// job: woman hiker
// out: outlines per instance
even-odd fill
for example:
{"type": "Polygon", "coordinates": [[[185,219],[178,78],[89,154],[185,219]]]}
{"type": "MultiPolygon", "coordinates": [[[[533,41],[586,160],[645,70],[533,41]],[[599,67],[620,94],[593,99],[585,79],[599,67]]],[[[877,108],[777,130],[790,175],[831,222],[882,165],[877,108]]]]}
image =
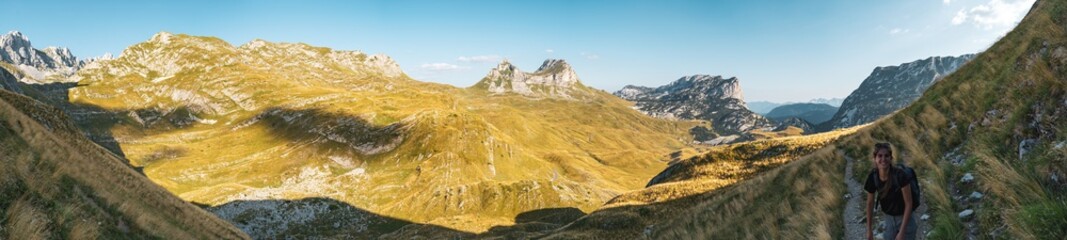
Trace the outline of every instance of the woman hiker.
{"type": "Polygon", "coordinates": [[[888,143],[877,143],[874,148],[874,167],[868,175],[864,188],[867,193],[866,215],[867,219],[867,239],[873,239],[872,224],[873,210],[876,204],[882,210],[885,229],[882,239],[912,240],[916,238],[917,224],[914,220],[912,213],[916,204],[912,202],[911,182],[902,169],[894,166],[893,161],[892,149],[888,143]]]}

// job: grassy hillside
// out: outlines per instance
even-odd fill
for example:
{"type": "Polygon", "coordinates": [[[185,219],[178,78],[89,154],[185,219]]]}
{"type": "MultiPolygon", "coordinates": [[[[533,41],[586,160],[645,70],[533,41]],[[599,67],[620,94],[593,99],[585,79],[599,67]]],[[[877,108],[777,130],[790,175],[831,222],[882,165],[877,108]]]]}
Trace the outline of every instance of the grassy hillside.
{"type": "Polygon", "coordinates": [[[1060,1],[1039,1],[1018,27],[970,63],[934,85],[916,102],[895,114],[833,140],[819,144],[789,143],[777,148],[772,140],[734,145],[673,165],[649,188],[624,194],[600,209],[549,234],[547,238],[623,238],[688,239],[692,238],[753,239],[827,239],[844,237],[845,180],[846,156],[857,160],[853,176],[863,177],[871,167],[869,158],[874,142],[891,142],[896,148],[895,158],[917,169],[923,186],[924,205],[928,207],[933,231],[921,234],[931,239],[1060,239],[1067,234],[1067,134],[1067,38],[1067,3],[1060,1]],[[803,149],[775,160],[759,160],[761,151],[779,152],[783,149],[803,149]],[[760,162],[786,162],[769,170],[762,168],[760,162]],[[959,218],[958,213],[967,209],[974,210],[973,218],[959,218]],[[969,197],[975,190],[985,196],[976,200],[969,197]],[[974,177],[973,182],[961,181],[967,173],[974,177]],[[739,175],[743,181],[726,180],[739,175]]]}
{"type": "Polygon", "coordinates": [[[226,239],[243,239],[248,237],[238,229],[209,213],[181,200],[152,183],[128,166],[125,161],[86,139],[59,110],[23,96],[0,89],[0,157],[0,193],[0,238],[13,239],[84,239],[107,238],[226,239]]]}
{"type": "Polygon", "coordinates": [[[648,178],[665,167],[670,153],[686,147],[689,123],[653,119],[630,109],[625,102],[599,90],[582,100],[532,99],[513,94],[491,95],[480,89],[464,89],[413,80],[401,74],[390,75],[366,54],[294,44],[257,41],[235,47],[215,38],[162,33],[143,43],[129,47],[119,58],[79,72],[82,81],[69,94],[75,104],[102,109],[94,126],[114,137],[132,165],[142,167],[148,178],[184,199],[218,207],[230,202],[316,198],[329,198],[380,215],[420,223],[429,223],[471,232],[484,231],[495,225],[511,225],[518,214],[538,209],[571,207],[590,212],[617,194],[643,187],[648,178]]]}
{"type": "Polygon", "coordinates": [[[827,152],[827,145],[853,132],[854,128],[813,135],[755,141],[716,147],[704,154],[675,163],[651,181],[649,188],[620,195],[598,210],[548,235],[547,239],[628,239],[648,237],[659,239],[720,238],[727,239],[750,238],[776,238],[788,236],[803,236],[807,238],[827,238],[835,234],[815,228],[804,228],[807,222],[817,222],[828,227],[835,222],[834,206],[840,204],[837,186],[842,177],[835,174],[840,169],[819,169],[828,159],[817,161],[804,156],[832,154],[827,152]],[[809,203],[801,207],[800,200],[809,203]]]}
{"type": "Polygon", "coordinates": [[[1060,1],[1039,1],[1017,27],[973,61],[933,86],[915,103],[848,142],[839,144],[857,158],[866,154],[857,147],[868,145],[875,139],[894,143],[903,154],[903,159],[921,171],[926,184],[926,196],[933,212],[934,233],[930,235],[937,239],[956,239],[969,236],[1023,239],[1057,239],[1067,235],[1067,182],[1063,177],[1067,172],[1067,95],[1067,4],[1060,1]],[[975,220],[961,220],[955,216],[965,209],[975,210],[975,220]],[[975,190],[986,196],[976,203],[965,197],[975,190]],[[960,180],[966,173],[975,176],[974,183],[965,183],[960,180]]]}

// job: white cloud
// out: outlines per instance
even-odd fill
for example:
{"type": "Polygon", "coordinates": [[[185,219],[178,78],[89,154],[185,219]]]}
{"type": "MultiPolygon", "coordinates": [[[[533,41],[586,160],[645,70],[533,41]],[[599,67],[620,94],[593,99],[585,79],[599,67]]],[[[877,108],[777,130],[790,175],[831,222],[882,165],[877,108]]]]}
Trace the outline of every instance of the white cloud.
{"type": "Polygon", "coordinates": [[[965,10],[961,10],[957,12],[957,13],[953,18],[951,22],[954,25],[959,25],[967,21],[968,16],[965,10]]]}
{"type": "Polygon", "coordinates": [[[1033,4],[1035,0],[990,0],[989,2],[975,6],[969,9],[962,9],[954,16],[951,23],[954,25],[958,25],[969,22],[980,28],[989,30],[995,27],[1005,27],[1013,25],[1020,21],[1033,4]]]}
{"type": "Polygon", "coordinates": [[[552,49],[546,49],[545,52],[548,53],[554,53],[554,50],[552,49]]]}
{"type": "Polygon", "coordinates": [[[892,35],[904,34],[910,32],[910,29],[894,28],[891,30],[890,30],[889,34],[892,35]]]}
{"type": "Polygon", "coordinates": [[[943,0],[943,4],[945,5],[949,5],[950,4],[952,0],[943,0]]]}
{"type": "Polygon", "coordinates": [[[425,63],[427,64],[423,64],[419,67],[425,70],[437,72],[454,71],[459,70],[466,69],[466,67],[459,66],[457,65],[446,63],[425,63]]]}
{"type": "Polygon", "coordinates": [[[461,56],[457,58],[457,61],[464,62],[495,62],[502,58],[501,57],[497,55],[482,55],[478,56],[471,56],[469,57],[465,56],[461,56]]]}
{"type": "Polygon", "coordinates": [[[579,54],[587,59],[591,60],[595,60],[600,58],[600,56],[596,54],[584,52],[583,52],[579,54]]]}

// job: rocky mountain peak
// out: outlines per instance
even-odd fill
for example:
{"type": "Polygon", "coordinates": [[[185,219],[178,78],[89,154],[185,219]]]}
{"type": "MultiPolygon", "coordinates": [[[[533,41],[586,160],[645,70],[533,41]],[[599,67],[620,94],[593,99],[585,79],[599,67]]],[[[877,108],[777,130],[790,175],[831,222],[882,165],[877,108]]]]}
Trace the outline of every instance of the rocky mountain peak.
{"type": "Polygon", "coordinates": [[[972,54],[965,54],[958,56],[940,56],[930,57],[894,66],[884,66],[876,67],[868,77],[845,99],[833,118],[819,126],[819,130],[827,130],[850,127],[874,121],[908,105],[920,97],[926,89],[945,76],[950,74],[976,56],[972,54]]]}
{"type": "Polygon", "coordinates": [[[11,31],[6,34],[0,36],[0,45],[7,46],[25,48],[32,48],[29,39],[20,32],[18,31],[11,31]]]}
{"type": "Polygon", "coordinates": [[[571,86],[579,82],[578,76],[571,66],[568,63],[561,59],[546,59],[534,74],[537,75],[547,76],[545,84],[556,85],[566,87],[571,86]]]}
{"type": "Polygon", "coordinates": [[[614,94],[619,97],[628,100],[632,100],[636,99],[640,95],[647,93],[654,90],[654,88],[641,86],[631,85],[626,85],[620,90],[615,92],[614,94]]]}
{"type": "Polygon", "coordinates": [[[715,76],[702,74],[685,76],[668,85],[667,90],[672,92],[681,91],[687,91],[695,93],[707,93],[703,96],[713,96],[722,99],[737,99],[743,103],[744,98],[740,86],[740,82],[737,77],[724,78],[720,75],[715,76]]]}
{"type": "Polygon", "coordinates": [[[475,87],[485,89],[494,94],[515,93],[530,97],[541,97],[574,98],[581,92],[586,92],[573,68],[566,61],[559,59],[546,59],[536,71],[531,73],[522,71],[507,60],[503,60],[486,75],[475,87]]]}
{"type": "Polygon", "coordinates": [[[520,70],[506,59],[503,59],[497,66],[493,68],[487,76],[511,76],[514,72],[518,72],[520,70]]]}
{"type": "Polygon", "coordinates": [[[403,72],[398,63],[397,63],[390,57],[384,54],[376,54],[368,56],[364,62],[365,66],[371,69],[381,72],[384,76],[389,77],[397,77],[402,76],[403,72]]]}
{"type": "Polygon", "coordinates": [[[12,31],[4,35],[0,36],[0,60],[14,64],[19,65],[19,64],[32,65],[36,62],[41,62],[37,55],[36,51],[27,37],[20,32],[16,31],[12,31]]]}
{"type": "Polygon", "coordinates": [[[59,64],[65,66],[74,66],[79,64],[79,62],[75,56],[71,52],[68,48],[52,47],[48,47],[42,50],[45,54],[51,58],[59,64]]]}
{"type": "Polygon", "coordinates": [[[153,42],[164,43],[164,44],[169,43],[171,39],[174,35],[172,33],[166,32],[160,32],[155,34],[150,38],[149,42],[153,42]]]}
{"type": "Polygon", "coordinates": [[[54,47],[50,47],[40,50],[34,49],[28,37],[17,31],[12,31],[0,36],[0,61],[15,65],[20,71],[20,77],[19,81],[31,83],[38,83],[42,81],[48,82],[68,77],[84,65],[84,62],[80,61],[66,48],[54,47]],[[58,74],[60,78],[51,77],[58,74]]]}
{"type": "Polygon", "coordinates": [[[772,127],[770,121],[748,110],[744,102],[739,80],[735,77],[727,78],[710,75],[700,74],[682,77],[664,86],[653,88],[629,85],[613,94],[636,103],[635,109],[652,116],[671,119],[710,120],[716,132],[730,134],[772,127]]]}

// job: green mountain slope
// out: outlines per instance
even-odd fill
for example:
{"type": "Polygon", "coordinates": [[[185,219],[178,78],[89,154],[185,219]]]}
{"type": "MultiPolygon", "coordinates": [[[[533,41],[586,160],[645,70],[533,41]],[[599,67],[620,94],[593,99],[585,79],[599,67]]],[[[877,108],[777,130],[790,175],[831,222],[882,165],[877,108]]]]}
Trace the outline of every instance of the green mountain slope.
{"type": "Polygon", "coordinates": [[[668,154],[686,146],[689,123],[653,119],[630,109],[627,103],[602,91],[584,90],[580,99],[532,98],[518,94],[491,94],[480,88],[465,89],[411,80],[388,57],[288,43],[272,43],[258,40],[236,47],[215,38],[159,33],[150,40],[130,47],[118,58],[79,72],[79,86],[69,90],[72,103],[102,108],[93,127],[114,137],[131,164],[142,168],[151,180],[187,200],[218,207],[230,202],[317,198],[328,198],[387,217],[475,232],[484,231],[495,225],[511,225],[518,214],[538,209],[567,207],[591,211],[619,193],[641,188],[647,179],[666,166],[668,154]]]}
{"type": "Polygon", "coordinates": [[[61,111],[45,104],[5,90],[0,90],[0,157],[0,210],[0,239],[48,239],[59,238],[76,239],[117,238],[150,239],[157,238],[180,239],[245,239],[249,237],[228,223],[201,209],[176,197],[152,183],[127,165],[125,161],[86,139],[61,111]]]}

